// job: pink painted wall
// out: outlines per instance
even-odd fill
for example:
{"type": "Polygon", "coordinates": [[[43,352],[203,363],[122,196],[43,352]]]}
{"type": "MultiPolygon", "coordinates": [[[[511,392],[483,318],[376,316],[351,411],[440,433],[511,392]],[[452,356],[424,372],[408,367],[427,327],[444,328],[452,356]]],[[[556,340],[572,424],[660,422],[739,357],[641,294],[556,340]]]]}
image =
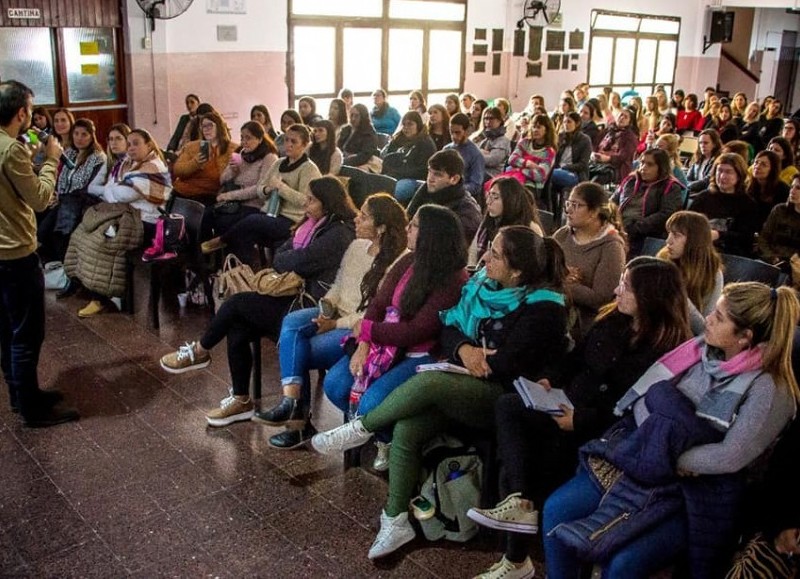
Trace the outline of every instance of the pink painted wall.
{"type": "Polygon", "coordinates": [[[250,107],[260,103],[268,107],[277,125],[281,111],[286,108],[288,91],[285,79],[286,61],[284,52],[214,52],[210,53],[177,53],[157,54],[155,60],[156,83],[155,106],[153,100],[153,71],[149,54],[127,54],[130,84],[129,91],[131,105],[129,120],[132,126],[149,130],[161,145],[166,145],[181,114],[185,113],[184,98],[187,93],[197,93],[203,100],[211,103],[225,118],[232,130],[234,139],[238,141],[238,129],[249,117],[250,107]]]}

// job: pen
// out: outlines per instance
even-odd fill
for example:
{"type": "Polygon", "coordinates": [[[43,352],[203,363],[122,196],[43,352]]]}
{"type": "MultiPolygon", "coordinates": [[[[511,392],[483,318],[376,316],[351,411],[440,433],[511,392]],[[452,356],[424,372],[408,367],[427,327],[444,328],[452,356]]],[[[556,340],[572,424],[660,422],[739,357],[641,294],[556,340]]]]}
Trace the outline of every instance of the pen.
{"type": "Polygon", "coordinates": [[[481,339],[483,355],[486,359],[487,351],[486,339],[484,335],[481,339]]]}

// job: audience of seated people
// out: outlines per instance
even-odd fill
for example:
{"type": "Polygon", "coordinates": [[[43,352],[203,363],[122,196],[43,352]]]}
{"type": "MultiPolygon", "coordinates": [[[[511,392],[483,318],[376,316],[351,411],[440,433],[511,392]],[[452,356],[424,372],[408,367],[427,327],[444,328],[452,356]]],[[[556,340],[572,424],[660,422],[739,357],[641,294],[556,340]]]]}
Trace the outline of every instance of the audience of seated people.
{"type": "MultiPolygon", "coordinates": [[[[99,201],[129,205],[138,211],[147,245],[171,191],[207,204],[204,252],[225,248],[257,268],[264,264],[254,255],[257,245],[274,251],[271,267],[303,276],[308,294],[326,304],[293,311],[295,300],[244,292],[226,300],[201,338],[160,359],[166,371],[179,372],[208,366],[211,348],[226,338],[232,386],[230,395],[206,415],[212,427],[252,419],[286,429],[268,438],[276,450],[301,447],[316,433],[310,420],[311,370],[328,370],[322,389],[352,419],[339,429],[315,437],[313,447],[328,453],[378,439],[376,470],[389,470],[389,495],[369,558],[386,556],[415,537],[407,515],[420,469],[420,449],[434,434],[466,426],[496,441],[502,470],[499,505],[475,505],[469,516],[482,525],[509,532],[504,558],[481,577],[532,577],[529,536],[541,525],[534,507],[544,507],[543,530],[592,514],[603,492],[592,479],[598,464],[628,479],[628,465],[580,457],[578,447],[601,436],[624,410],[627,437],[648,445],[649,423],[667,408],[706,409],[716,425],[726,421],[707,408],[710,390],[731,377],[737,385],[736,421],[707,436],[703,417],[691,424],[706,437],[680,449],[669,485],[694,481],[695,500],[708,501],[711,475],[720,476],[732,514],[742,509],[737,478],[770,446],[794,413],[795,381],[786,368],[789,329],[798,323],[797,299],[789,291],[752,284],[725,286],[721,253],[761,258],[791,274],[791,260],[800,261],[800,184],[798,121],[783,118],[780,100],[750,101],[739,92],[730,100],[708,91],[700,106],[694,93],[637,95],[598,94],[580,86],[563,94],[554,126],[540,97],[512,117],[508,100],[463,94],[459,112],[457,95],[426,106],[424,93],[412,90],[403,123],[382,89],[374,91],[374,110],[343,98],[332,101],[328,120],[321,119],[310,96],[282,114],[278,134],[264,105],[254,106],[237,145],[220,114],[191,94],[165,151],[178,155],[169,171],[149,133],[117,124],[109,130],[107,158],[98,145],[92,123],[61,109],[53,116],[53,129],[77,168],[59,167],[57,204],[39,216],[40,255],[61,260],[88,206],[99,201]],[[279,341],[282,397],[274,408],[258,410],[248,391],[253,362],[250,343],[264,336],[279,341]],[[357,213],[337,175],[342,164],[398,178],[396,197],[372,195],[357,213]],[[565,388],[575,407],[553,416],[525,408],[511,382],[520,375],[565,388]],[[553,237],[545,237],[536,204],[549,180],[563,204],[553,237]],[[688,212],[678,182],[684,174],[678,149],[685,132],[697,137],[698,151],[686,165],[689,190],[688,212]],[[419,363],[444,358],[465,367],[469,375],[414,372],[419,363]],[[677,386],[678,406],[655,385],[665,368],[677,386]],[[667,239],[657,257],[639,257],[647,237],[667,239]],[[380,158],[377,133],[393,134],[380,158]],[[466,264],[477,271],[467,282],[466,264]],[[349,336],[352,349],[339,345],[349,336]]],[[[715,519],[704,554],[694,548],[698,529],[678,511],[601,562],[608,577],[655,571],[676,561],[695,572],[726,569],[735,545],[734,516],[715,519]]],[[[547,576],[563,578],[582,565],[557,532],[544,536],[547,576]]],[[[795,550],[797,522],[781,527],[759,518],[758,529],[779,555],[795,550]]],[[[83,280],[92,301],[78,313],[82,318],[106,310],[109,296],[83,280]]],[[[39,113],[37,128],[47,128],[47,116],[39,113]]]]}

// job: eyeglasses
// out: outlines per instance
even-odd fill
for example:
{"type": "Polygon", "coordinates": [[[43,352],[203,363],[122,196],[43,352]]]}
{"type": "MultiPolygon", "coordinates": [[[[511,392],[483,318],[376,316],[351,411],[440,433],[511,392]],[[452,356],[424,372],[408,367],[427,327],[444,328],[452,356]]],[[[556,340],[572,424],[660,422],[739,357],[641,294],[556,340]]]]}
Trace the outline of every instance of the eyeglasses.
{"type": "Polygon", "coordinates": [[[571,200],[567,200],[566,202],[565,200],[564,206],[565,210],[572,210],[587,206],[587,204],[571,200]]]}
{"type": "Polygon", "coordinates": [[[216,125],[212,122],[210,123],[202,123],[201,126],[202,129],[207,129],[214,128],[216,125]]]}

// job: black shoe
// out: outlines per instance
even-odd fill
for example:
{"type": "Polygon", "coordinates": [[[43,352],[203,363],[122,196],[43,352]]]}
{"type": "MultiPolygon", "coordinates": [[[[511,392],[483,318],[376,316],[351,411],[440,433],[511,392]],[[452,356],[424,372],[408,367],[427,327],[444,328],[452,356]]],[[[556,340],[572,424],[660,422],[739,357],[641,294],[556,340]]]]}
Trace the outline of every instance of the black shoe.
{"type": "Polygon", "coordinates": [[[76,409],[55,406],[47,410],[39,412],[25,418],[25,426],[32,428],[39,428],[52,426],[67,422],[78,420],[80,416],[76,409]]]}
{"type": "Polygon", "coordinates": [[[282,450],[291,450],[305,445],[317,432],[309,420],[303,429],[292,430],[288,429],[269,438],[268,445],[272,448],[282,450]]]}
{"type": "Polygon", "coordinates": [[[273,426],[285,426],[292,430],[298,430],[302,429],[306,421],[305,413],[302,407],[299,399],[283,396],[277,405],[271,409],[266,411],[257,411],[253,417],[254,421],[261,422],[273,426]]]}
{"type": "Polygon", "coordinates": [[[73,295],[80,289],[81,284],[77,279],[69,278],[67,285],[56,293],[56,299],[59,300],[64,299],[73,295]]]}
{"type": "Polygon", "coordinates": [[[45,407],[49,408],[56,405],[64,400],[64,396],[62,392],[54,389],[55,390],[39,390],[37,394],[39,404],[45,407]]]}

